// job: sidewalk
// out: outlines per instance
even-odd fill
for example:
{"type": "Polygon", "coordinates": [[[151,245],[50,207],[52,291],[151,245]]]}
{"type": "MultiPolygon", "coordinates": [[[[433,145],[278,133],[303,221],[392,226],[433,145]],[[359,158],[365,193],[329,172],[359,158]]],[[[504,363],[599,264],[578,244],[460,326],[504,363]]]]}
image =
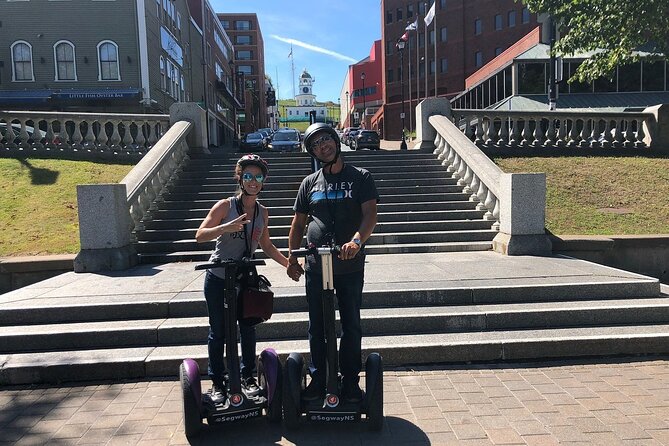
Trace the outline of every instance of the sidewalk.
{"type": "MultiPolygon", "coordinates": [[[[450,367],[422,367],[416,370],[390,370],[385,373],[385,423],[381,433],[369,433],[364,424],[331,425],[306,424],[294,433],[260,419],[214,428],[204,427],[202,436],[189,444],[244,445],[278,444],[283,445],[485,445],[502,444],[555,445],[560,444],[607,445],[669,445],[669,358],[659,358],[620,358],[606,362],[572,362],[530,363],[450,367]]],[[[184,445],[190,443],[184,435],[179,382],[175,379],[162,381],[106,383],[53,387],[13,387],[0,390],[0,444],[35,444],[184,445]]]]}

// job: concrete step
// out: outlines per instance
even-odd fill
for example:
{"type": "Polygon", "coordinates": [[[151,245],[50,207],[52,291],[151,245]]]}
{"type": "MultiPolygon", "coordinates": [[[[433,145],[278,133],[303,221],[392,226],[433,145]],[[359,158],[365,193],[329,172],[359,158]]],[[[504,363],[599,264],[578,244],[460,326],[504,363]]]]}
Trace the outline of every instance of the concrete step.
{"type": "MultiPolygon", "coordinates": [[[[380,352],[386,366],[433,363],[456,362],[514,361],[527,359],[640,354],[669,354],[669,324],[655,325],[521,330],[430,334],[413,334],[409,336],[368,336],[363,338],[363,357],[372,352],[380,352]]],[[[196,359],[202,370],[206,370],[206,346],[199,342],[198,345],[85,350],[62,352],[1,354],[0,385],[12,385],[101,379],[130,379],[169,376],[176,377],[181,360],[188,357],[196,359]]],[[[272,346],[280,355],[283,361],[291,351],[308,355],[308,341],[291,341],[258,342],[257,352],[272,346]]]]}
{"type": "MultiPolygon", "coordinates": [[[[486,220],[479,219],[477,220],[459,220],[437,221],[414,221],[409,223],[405,222],[378,223],[374,231],[375,235],[395,233],[426,231],[424,232],[451,231],[483,230],[490,229],[493,222],[486,220]]],[[[179,240],[186,239],[195,239],[197,227],[177,229],[148,229],[137,233],[137,239],[143,241],[179,240]]],[[[290,225],[277,225],[276,220],[272,219],[273,225],[270,226],[272,238],[286,236],[288,236],[290,229],[290,225]]]]}
{"type": "MultiPolygon", "coordinates": [[[[372,170],[372,169],[401,166],[414,163],[419,163],[424,166],[439,166],[443,163],[434,156],[429,157],[413,158],[388,158],[384,157],[380,158],[375,157],[365,158],[361,157],[350,161],[353,165],[367,169],[372,170]]],[[[199,160],[190,162],[186,165],[188,170],[224,170],[233,171],[236,165],[236,160],[228,160],[205,162],[199,160]]],[[[306,168],[311,168],[310,160],[287,160],[268,161],[271,174],[275,169],[306,168]]]]}
{"type": "MultiPolygon", "coordinates": [[[[195,184],[216,183],[232,181],[233,175],[233,170],[226,172],[218,172],[214,173],[208,172],[190,172],[182,173],[177,180],[179,184],[195,184]]],[[[375,181],[384,180],[412,180],[425,177],[419,173],[401,170],[399,168],[394,172],[371,172],[375,181]]],[[[270,171],[270,176],[268,180],[268,185],[277,182],[296,182],[299,184],[307,174],[283,175],[276,175],[270,171]]],[[[452,174],[439,172],[441,174],[435,177],[450,178],[452,174]]]]}
{"type": "MultiPolygon", "coordinates": [[[[669,298],[597,301],[492,305],[365,309],[361,313],[363,336],[400,336],[414,334],[432,334],[505,330],[534,329],[624,325],[628,326],[658,324],[669,322],[669,298]]],[[[0,327],[0,353],[38,352],[127,347],[151,347],[202,343],[208,336],[208,317],[198,317],[146,319],[0,327]]],[[[308,312],[293,312],[289,313],[275,313],[271,319],[257,328],[257,340],[262,341],[283,341],[304,338],[308,328],[308,312]]]]}
{"type": "MultiPolygon", "coordinates": [[[[398,171],[409,172],[415,175],[422,175],[435,172],[446,173],[447,168],[439,164],[424,164],[406,163],[408,164],[386,165],[382,165],[356,166],[367,168],[375,178],[378,175],[391,174],[398,171]]],[[[186,166],[183,170],[181,177],[193,177],[205,175],[208,177],[223,178],[229,178],[233,176],[234,170],[233,166],[227,167],[219,166],[211,167],[193,168],[186,166]]],[[[284,167],[270,168],[269,174],[272,178],[288,176],[305,176],[311,173],[310,167],[301,165],[293,167],[284,167]]]]}
{"type": "MultiPolygon", "coordinates": [[[[418,243],[427,244],[447,242],[492,241],[498,231],[488,229],[469,230],[414,232],[373,233],[367,241],[367,247],[409,243],[418,243]]],[[[148,241],[139,240],[135,245],[138,253],[151,253],[177,251],[190,251],[207,250],[211,252],[215,246],[215,242],[198,243],[193,239],[172,239],[168,239],[148,241]]],[[[288,236],[272,236],[272,241],[278,249],[288,248],[288,236]]]]}
{"type": "MultiPolygon", "coordinates": [[[[434,211],[418,212],[396,213],[378,213],[378,225],[385,223],[392,222],[452,221],[450,220],[481,220],[486,211],[470,210],[454,210],[452,211],[434,211]]],[[[198,229],[207,212],[203,210],[200,217],[194,217],[190,214],[184,213],[181,218],[170,219],[168,218],[163,219],[155,214],[152,220],[143,222],[146,228],[155,230],[160,229],[198,229]]],[[[278,215],[270,214],[270,220],[271,228],[290,225],[294,215],[278,215]]],[[[165,211],[160,216],[170,217],[165,211]]]]}

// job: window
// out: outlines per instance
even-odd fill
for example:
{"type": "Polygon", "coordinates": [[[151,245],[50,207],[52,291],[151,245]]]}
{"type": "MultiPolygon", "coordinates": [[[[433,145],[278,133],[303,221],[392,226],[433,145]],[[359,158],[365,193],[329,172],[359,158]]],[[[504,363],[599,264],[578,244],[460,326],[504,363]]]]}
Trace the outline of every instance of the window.
{"type": "Polygon", "coordinates": [[[161,4],[161,0],[156,0],[156,4],[157,10],[156,9],[157,15],[157,17],[160,18],[161,4]]]}
{"type": "Polygon", "coordinates": [[[414,6],[413,4],[409,4],[408,6],[407,4],[407,18],[409,18],[413,17],[414,13],[414,6]]]}
{"type": "Polygon", "coordinates": [[[516,11],[509,11],[508,14],[508,27],[515,27],[516,23],[516,11]]]}
{"type": "Polygon", "coordinates": [[[664,90],[665,80],[664,81],[665,61],[642,61],[642,91],[660,91],[664,90]]]}
{"type": "Polygon", "coordinates": [[[99,74],[98,80],[120,80],[118,49],[117,45],[111,41],[103,41],[98,44],[98,52],[99,74]]]}
{"type": "Polygon", "coordinates": [[[160,60],[160,68],[161,88],[162,90],[166,90],[166,76],[165,61],[163,57],[161,55],[160,60]]]}
{"type": "Polygon", "coordinates": [[[252,51],[248,50],[238,50],[236,58],[239,60],[249,60],[253,59],[252,51]]]}
{"type": "Polygon", "coordinates": [[[520,94],[542,94],[547,93],[546,89],[547,79],[546,68],[547,68],[545,63],[522,63],[518,65],[518,90],[520,94]]]}
{"type": "Polygon", "coordinates": [[[475,35],[480,35],[482,32],[482,23],[481,19],[476,19],[474,23],[474,29],[475,35]]]}
{"type": "Polygon", "coordinates": [[[435,31],[433,28],[429,33],[429,39],[430,45],[434,45],[435,41],[435,31]]]}
{"type": "Polygon", "coordinates": [[[75,51],[74,45],[67,41],[59,41],[54,46],[55,74],[55,81],[77,81],[76,74],[75,51]]]}
{"type": "Polygon", "coordinates": [[[477,51],[476,53],[475,51],[475,65],[477,68],[482,66],[483,64],[483,58],[482,53],[481,51],[477,51]]]}
{"type": "Polygon", "coordinates": [[[441,65],[440,70],[441,73],[447,73],[448,71],[448,62],[447,58],[442,58],[440,61],[441,65]]]}
{"type": "Polygon", "coordinates": [[[245,75],[249,75],[253,74],[253,71],[252,66],[248,65],[239,65],[238,68],[238,72],[240,72],[244,74],[245,75]]]}
{"type": "Polygon", "coordinates": [[[503,49],[500,47],[496,47],[495,50],[495,57],[499,55],[503,52],[503,49]]]}
{"type": "Polygon", "coordinates": [[[529,23],[530,21],[530,12],[528,8],[527,7],[523,7],[522,12],[522,17],[521,19],[523,24],[529,23]]]}
{"type": "Polygon", "coordinates": [[[181,75],[181,80],[180,84],[181,88],[181,101],[185,101],[186,100],[185,89],[185,84],[184,77],[185,76],[181,75]]]}
{"type": "Polygon", "coordinates": [[[26,42],[20,41],[14,43],[11,48],[12,59],[13,81],[34,81],[34,77],[32,59],[32,47],[26,42]]]}
{"type": "Polygon", "coordinates": [[[495,26],[495,30],[501,30],[503,27],[503,22],[502,15],[500,14],[496,14],[494,18],[495,26]]]}
{"type": "Polygon", "coordinates": [[[391,24],[393,21],[393,16],[391,11],[386,11],[386,24],[391,24]]]}
{"type": "Polygon", "coordinates": [[[430,63],[430,74],[434,74],[436,69],[436,62],[435,60],[431,60],[430,63]]]}
{"type": "Polygon", "coordinates": [[[387,80],[386,78],[387,83],[390,83],[394,82],[393,69],[388,69],[387,74],[387,80]]]}
{"type": "Polygon", "coordinates": [[[212,52],[211,45],[208,43],[207,42],[206,48],[206,52],[205,56],[206,64],[209,66],[211,66],[212,62],[212,52]]]}
{"type": "Polygon", "coordinates": [[[425,64],[423,63],[422,62],[419,66],[419,77],[421,78],[425,77],[425,64]]]}
{"type": "Polygon", "coordinates": [[[223,28],[226,30],[230,29],[230,21],[228,20],[220,20],[220,22],[223,28]]]}
{"type": "Polygon", "coordinates": [[[447,5],[447,1],[445,0],[440,0],[440,9],[445,9],[447,5]]]}
{"type": "Polygon", "coordinates": [[[236,44],[241,45],[251,45],[252,43],[251,36],[249,35],[238,35],[234,38],[236,39],[236,44]]]}
{"type": "Polygon", "coordinates": [[[425,13],[425,5],[424,1],[419,1],[418,4],[418,14],[420,15],[424,15],[425,13]]]}
{"type": "Polygon", "coordinates": [[[393,50],[392,50],[394,43],[394,42],[388,40],[387,42],[386,40],[386,55],[391,55],[393,54],[393,50]]]}
{"type": "Polygon", "coordinates": [[[403,10],[399,8],[398,8],[396,12],[396,20],[399,21],[403,19],[403,10]]]}
{"type": "Polygon", "coordinates": [[[250,21],[246,21],[238,20],[239,21],[235,21],[235,29],[238,30],[250,30],[251,28],[250,21]]]}
{"type": "Polygon", "coordinates": [[[181,30],[181,15],[178,11],[177,13],[177,28],[180,32],[181,30]]]}
{"type": "Polygon", "coordinates": [[[440,29],[440,41],[443,42],[447,42],[448,40],[448,31],[446,27],[444,27],[440,29]]]}
{"type": "Polygon", "coordinates": [[[424,32],[418,34],[419,47],[422,48],[425,46],[425,34],[424,32]]]}

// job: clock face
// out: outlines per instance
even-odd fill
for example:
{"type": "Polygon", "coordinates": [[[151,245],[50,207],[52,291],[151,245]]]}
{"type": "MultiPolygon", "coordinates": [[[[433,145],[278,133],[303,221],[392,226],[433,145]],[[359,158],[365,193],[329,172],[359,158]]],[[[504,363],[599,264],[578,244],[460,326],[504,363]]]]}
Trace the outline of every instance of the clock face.
{"type": "Polygon", "coordinates": [[[309,91],[308,87],[303,87],[303,93],[305,93],[305,94],[309,92],[309,91]]]}

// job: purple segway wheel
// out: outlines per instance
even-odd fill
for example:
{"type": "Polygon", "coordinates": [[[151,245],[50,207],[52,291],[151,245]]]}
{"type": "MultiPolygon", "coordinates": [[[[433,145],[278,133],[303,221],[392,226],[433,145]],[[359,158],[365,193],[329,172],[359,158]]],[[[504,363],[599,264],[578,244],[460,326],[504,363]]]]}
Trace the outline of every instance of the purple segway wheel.
{"type": "Polygon", "coordinates": [[[198,408],[200,413],[202,412],[202,395],[200,375],[199,367],[196,361],[190,358],[183,360],[182,365],[185,371],[188,381],[190,385],[190,390],[195,400],[198,404],[198,408]]]}
{"type": "Polygon", "coordinates": [[[270,405],[275,397],[275,393],[279,384],[279,370],[280,364],[278,356],[276,352],[273,348],[269,348],[262,351],[260,355],[260,358],[263,364],[263,367],[266,378],[267,396],[270,405]]]}

